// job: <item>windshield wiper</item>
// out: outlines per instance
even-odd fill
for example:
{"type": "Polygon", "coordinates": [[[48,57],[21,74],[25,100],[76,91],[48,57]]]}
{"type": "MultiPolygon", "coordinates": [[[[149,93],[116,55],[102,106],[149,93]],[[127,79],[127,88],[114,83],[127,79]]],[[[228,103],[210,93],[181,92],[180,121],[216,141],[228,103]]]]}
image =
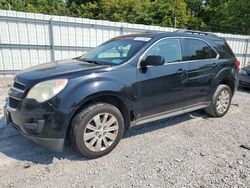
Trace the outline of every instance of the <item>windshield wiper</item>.
{"type": "Polygon", "coordinates": [[[88,59],[84,59],[86,58],[80,59],[79,57],[79,60],[90,63],[100,65],[102,64],[94,60],[88,59]]]}

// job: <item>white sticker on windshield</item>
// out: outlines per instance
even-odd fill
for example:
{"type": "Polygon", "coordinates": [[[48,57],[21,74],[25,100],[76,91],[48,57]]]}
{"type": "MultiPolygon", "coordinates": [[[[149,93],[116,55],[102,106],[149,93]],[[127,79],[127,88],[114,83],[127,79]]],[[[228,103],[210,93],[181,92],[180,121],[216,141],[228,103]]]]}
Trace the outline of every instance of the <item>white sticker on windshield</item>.
{"type": "Polygon", "coordinates": [[[148,41],[152,39],[148,37],[147,37],[136,37],[132,40],[143,41],[148,41]]]}

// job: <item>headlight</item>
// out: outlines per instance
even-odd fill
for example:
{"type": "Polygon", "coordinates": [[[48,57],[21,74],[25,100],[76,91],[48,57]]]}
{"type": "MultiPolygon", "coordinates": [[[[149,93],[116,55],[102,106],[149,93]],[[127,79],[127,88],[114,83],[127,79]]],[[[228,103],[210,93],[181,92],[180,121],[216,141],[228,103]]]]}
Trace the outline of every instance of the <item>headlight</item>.
{"type": "Polygon", "coordinates": [[[247,75],[247,72],[245,70],[241,69],[240,72],[240,74],[247,75]]]}
{"type": "Polygon", "coordinates": [[[38,100],[36,101],[40,102],[44,102],[50,99],[55,96],[66,87],[68,80],[66,79],[59,79],[57,80],[52,80],[41,82],[37,84],[33,87],[31,89],[28,94],[26,98],[38,100]]]}

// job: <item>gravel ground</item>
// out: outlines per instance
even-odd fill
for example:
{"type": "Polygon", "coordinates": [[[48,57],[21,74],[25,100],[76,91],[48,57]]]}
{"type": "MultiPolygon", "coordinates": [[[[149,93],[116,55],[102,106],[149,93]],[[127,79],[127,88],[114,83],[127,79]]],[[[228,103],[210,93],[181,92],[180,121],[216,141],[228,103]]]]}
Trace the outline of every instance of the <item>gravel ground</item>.
{"type": "Polygon", "coordinates": [[[0,78],[0,174],[0,187],[118,187],[199,187],[203,188],[210,187],[250,187],[250,150],[241,147],[241,145],[250,146],[250,90],[239,90],[235,95],[229,112],[222,118],[210,118],[202,111],[198,111],[169,119],[148,124],[142,127],[128,131],[115,150],[108,155],[98,159],[90,160],[84,158],[70,148],[66,148],[63,153],[55,153],[49,152],[22,137],[14,128],[5,125],[2,116],[2,112],[3,100],[6,96],[7,86],[11,79],[6,79],[0,78]]]}
{"type": "Polygon", "coordinates": [[[0,133],[2,132],[1,129],[4,125],[4,122],[2,117],[4,112],[3,111],[3,105],[4,105],[7,94],[8,88],[12,82],[13,80],[13,78],[9,77],[0,77],[0,133]]]}

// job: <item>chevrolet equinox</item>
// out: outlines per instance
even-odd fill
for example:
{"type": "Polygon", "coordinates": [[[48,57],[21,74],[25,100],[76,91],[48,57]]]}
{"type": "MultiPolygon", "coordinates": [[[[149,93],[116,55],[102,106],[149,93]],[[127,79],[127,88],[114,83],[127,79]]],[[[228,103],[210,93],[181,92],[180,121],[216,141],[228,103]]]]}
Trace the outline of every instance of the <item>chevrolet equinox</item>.
{"type": "Polygon", "coordinates": [[[229,109],[232,97],[238,84],[238,77],[240,64],[225,40],[212,34],[186,30],[185,31],[154,33],[145,33],[122,36],[114,38],[104,43],[82,56],[73,59],[53,62],[36,66],[23,71],[16,75],[4,108],[7,123],[13,126],[24,136],[36,143],[52,151],[62,151],[66,142],[72,145],[83,155],[89,158],[97,158],[109,153],[116,147],[127,128],[200,109],[204,109],[212,117],[223,117],[229,109]]]}

